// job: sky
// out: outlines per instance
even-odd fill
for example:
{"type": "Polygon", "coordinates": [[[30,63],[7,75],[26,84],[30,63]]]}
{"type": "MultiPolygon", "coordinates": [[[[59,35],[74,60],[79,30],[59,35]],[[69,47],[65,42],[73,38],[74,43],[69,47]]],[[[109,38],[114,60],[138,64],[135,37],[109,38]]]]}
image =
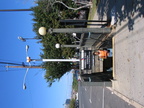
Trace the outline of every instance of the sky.
{"type": "MultiPolygon", "coordinates": [[[[19,69],[5,68],[6,64],[4,65],[0,64],[0,108],[64,108],[64,106],[65,100],[71,96],[72,77],[72,73],[66,74],[64,75],[59,82],[55,82],[52,86],[53,87],[48,87],[48,84],[44,78],[45,71],[42,69],[30,69],[28,72],[26,79],[26,83],[27,89],[23,91],[23,81],[26,70],[27,69],[19,69]]],[[[26,53],[25,46],[28,45],[30,46],[28,53],[28,55],[32,58],[38,59],[41,52],[40,48],[42,48],[41,44],[35,43],[38,41],[34,40],[29,40],[26,42],[19,41],[17,37],[20,36],[26,38],[32,38],[36,35],[33,31],[33,24],[34,22],[32,20],[33,16],[29,14],[33,13],[29,11],[30,12],[0,12],[0,62],[23,63],[21,62],[25,62],[26,65],[26,53]]],[[[33,0],[0,0],[0,9],[28,9],[33,6],[35,6],[33,0]]],[[[41,63],[33,62],[36,64],[40,64],[41,63]]]]}

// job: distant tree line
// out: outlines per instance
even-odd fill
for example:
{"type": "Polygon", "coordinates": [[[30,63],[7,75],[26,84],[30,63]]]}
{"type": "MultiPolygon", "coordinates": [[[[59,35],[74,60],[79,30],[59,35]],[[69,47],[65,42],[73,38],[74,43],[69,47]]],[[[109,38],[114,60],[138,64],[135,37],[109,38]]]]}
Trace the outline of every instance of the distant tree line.
{"type": "Polygon", "coordinates": [[[71,99],[70,103],[69,108],[77,108],[75,106],[75,102],[76,100],[75,99],[71,99]]]}

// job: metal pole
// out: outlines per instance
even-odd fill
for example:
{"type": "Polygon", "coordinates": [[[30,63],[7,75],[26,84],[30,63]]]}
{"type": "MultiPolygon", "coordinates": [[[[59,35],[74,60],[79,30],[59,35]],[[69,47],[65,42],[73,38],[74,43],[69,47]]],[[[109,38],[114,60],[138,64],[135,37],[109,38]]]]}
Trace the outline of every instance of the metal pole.
{"type": "Polygon", "coordinates": [[[32,9],[8,9],[6,10],[0,10],[0,12],[6,12],[19,11],[32,11],[32,9]]]}
{"type": "Polygon", "coordinates": [[[67,19],[63,20],[59,20],[61,24],[68,25],[81,26],[91,25],[96,26],[101,26],[107,23],[109,21],[103,20],[72,20],[67,19]],[[90,22],[99,23],[97,24],[89,24],[89,22],[90,22]]]}
{"type": "Polygon", "coordinates": [[[57,29],[50,29],[49,31],[53,33],[75,33],[73,32],[78,33],[89,33],[87,32],[96,33],[110,33],[111,31],[111,29],[109,28],[61,28],[57,29]]]}
{"type": "Polygon", "coordinates": [[[50,62],[76,62],[81,60],[79,59],[31,59],[30,56],[27,60],[27,62],[33,61],[37,61],[50,62]]]}
{"type": "Polygon", "coordinates": [[[36,38],[25,38],[23,39],[29,40],[38,39],[36,38]]]}
{"type": "Polygon", "coordinates": [[[42,59],[42,61],[47,62],[73,62],[80,61],[80,59],[42,59]]]}
{"type": "Polygon", "coordinates": [[[80,47],[80,45],[61,45],[61,47],[80,47]]]}
{"type": "Polygon", "coordinates": [[[105,20],[106,21],[96,20],[71,20],[65,19],[67,20],[59,20],[60,22],[65,23],[74,23],[79,22],[77,23],[82,22],[108,22],[105,20]]]}
{"type": "Polygon", "coordinates": [[[8,68],[42,68],[42,66],[5,66],[8,68]]]}

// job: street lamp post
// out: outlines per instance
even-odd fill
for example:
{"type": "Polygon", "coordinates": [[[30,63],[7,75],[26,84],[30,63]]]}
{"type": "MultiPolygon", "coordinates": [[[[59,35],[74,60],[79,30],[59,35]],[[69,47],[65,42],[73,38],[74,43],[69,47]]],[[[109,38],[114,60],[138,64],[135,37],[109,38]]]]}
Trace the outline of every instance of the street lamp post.
{"type": "Polygon", "coordinates": [[[26,78],[29,68],[27,68],[27,69],[24,76],[23,83],[23,90],[27,89],[26,88],[26,78]]]}
{"type": "Polygon", "coordinates": [[[79,45],[62,45],[58,43],[54,46],[57,48],[66,47],[76,48],[81,46],[79,45]]]}
{"type": "Polygon", "coordinates": [[[26,42],[26,40],[31,40],[36,39],[38,38],[24,38],[19,36],[18,39],[24,42],[26,42]]]}
{"type": "MultiPolygon", "coordinates": [[[[26,87],[26,77],[28,72],[31,67],[31,64],[29,62],[29,66],[26,71],[24,76],[23,83],[23,88],[25,91],[26,87]]],[[[26,56],[28,56],[29,45],[26,45],[26,56]]]]}
{"type": "Polygon", "coordinates": [[[47,30],[45,27],[40,27],[38,32],[39,32],[40,35],[46,35],[47,32],[52,33],[90,33],[88,32],[95,33],[110,33],[111,31],[111,29],[109,28],[58,28],[52,29],[52,28],[47,30]]]}

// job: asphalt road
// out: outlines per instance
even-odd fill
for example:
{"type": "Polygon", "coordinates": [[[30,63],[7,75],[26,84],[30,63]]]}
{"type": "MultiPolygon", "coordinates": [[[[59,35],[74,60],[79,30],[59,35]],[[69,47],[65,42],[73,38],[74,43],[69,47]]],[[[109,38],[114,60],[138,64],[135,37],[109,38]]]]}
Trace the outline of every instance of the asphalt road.
{"type": "Polygon", "coordinates": [[[79,82],[78,91],[79,95],[78,93],[79,99],[79,108],[136,108],[132,106],[120,98],[116,95],[112,93],[109,89],[98,86],[82,86],[79,84],[83,82],[79,82]]]}

